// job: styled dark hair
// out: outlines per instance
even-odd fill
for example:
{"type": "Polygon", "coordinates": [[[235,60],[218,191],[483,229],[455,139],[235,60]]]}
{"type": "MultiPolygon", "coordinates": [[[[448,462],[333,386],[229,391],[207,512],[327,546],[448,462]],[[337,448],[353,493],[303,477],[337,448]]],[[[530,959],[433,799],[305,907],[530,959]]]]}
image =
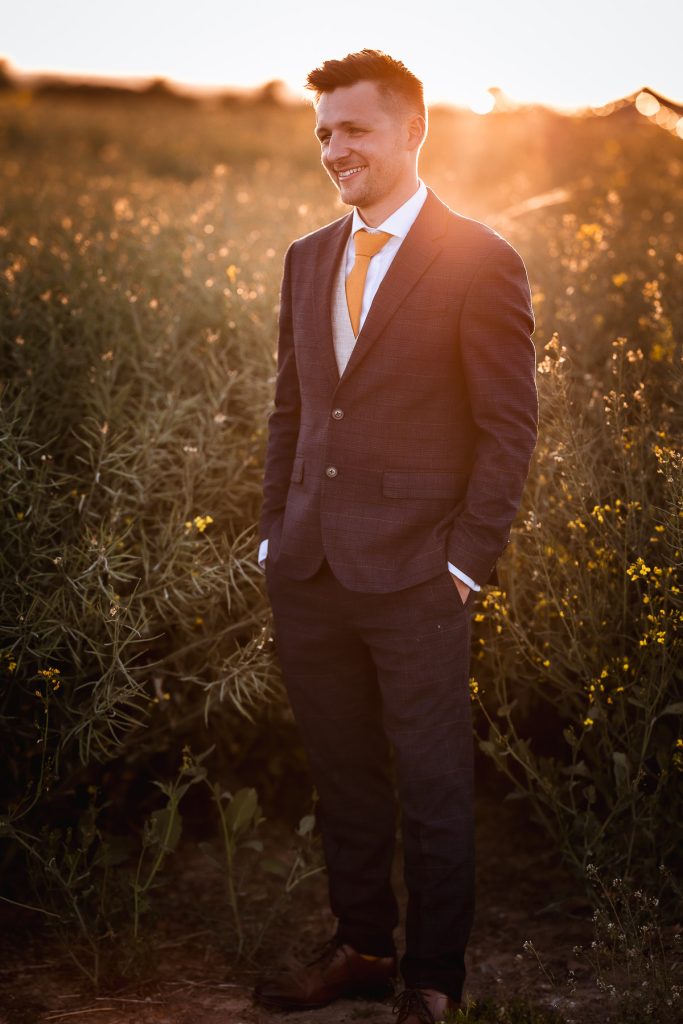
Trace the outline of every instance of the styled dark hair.
{"type": "Polygon", "coordinates": [[[305,87],[316,93],[316,101],[325,93],[330,92],[339,87],[352,85],[360,81],[374,81],[386,95],[390,94],[402,100],[413,109],[424,117],[426,116],[422,82],[400,61],[381,51],[367,48],[357,52],[351,53],[341,59],[327,60],[308,74],[305,87]]]}

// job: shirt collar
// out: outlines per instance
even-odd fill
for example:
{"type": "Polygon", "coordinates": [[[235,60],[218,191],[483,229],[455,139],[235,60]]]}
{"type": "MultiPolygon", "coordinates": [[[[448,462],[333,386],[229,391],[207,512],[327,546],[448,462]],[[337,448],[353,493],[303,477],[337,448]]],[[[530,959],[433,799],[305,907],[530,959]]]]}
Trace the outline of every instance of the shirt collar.
{"type": "Polygon", "coordinates": [[[405,238],[417,217],[427,197],[427,188],[422,180],[418,178],[418,187],[415,193],[377,227],[369,227],[363,220],[359,213],[357,208],[354,207],[351,238],[357,230],[362,228],[372,233],[381,230],[393,235],[401,239],[405,238]]]}

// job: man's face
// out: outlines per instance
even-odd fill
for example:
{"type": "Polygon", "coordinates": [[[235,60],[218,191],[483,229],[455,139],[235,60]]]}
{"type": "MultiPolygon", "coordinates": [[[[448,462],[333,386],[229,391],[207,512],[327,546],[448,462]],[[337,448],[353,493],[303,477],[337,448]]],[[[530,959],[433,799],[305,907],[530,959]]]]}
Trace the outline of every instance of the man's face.
{"type": "Polygon", "coordinates": [[[394,197],[403,202],[415,187],[416,155],[421,137],[420,118],[411,115],[402,104],[383,94],[374,82],[361,81],[352,85],[340,87],[321,96],[317,106],[316,134],[321,144],[321,160],[332,181],[338,187],[343,203],[359,207],[362,211],[375,209],[391,202],[394,197]]]}

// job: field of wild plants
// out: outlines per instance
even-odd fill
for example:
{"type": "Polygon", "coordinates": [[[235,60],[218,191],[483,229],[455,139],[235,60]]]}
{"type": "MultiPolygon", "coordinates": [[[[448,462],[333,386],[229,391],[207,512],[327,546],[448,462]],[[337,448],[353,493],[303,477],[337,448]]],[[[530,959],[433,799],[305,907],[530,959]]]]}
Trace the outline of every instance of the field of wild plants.
{"type": "MultiPolygon", "coordinates": [[[[270,933],[284,943],[283,918],[321,869],[310,788],[271,650],[268,611],[256,558],[262,460],[273,383],[279,278],[288,241],[344,213],[319,166],[310,110],[265,102],[203,106],[160,99],[99,102],[7,92],[0,99],[0,658],[2,738],[0,849],[2,905],[15,946],[38,934],[99,993],[149,965],[150,935],[172,905],[169,878],[197,843],[220,880],[224,944],[233,963],[254,965],[270,933]]],[[[522,510],[495,589],[488,588],[477,605],[471,681],[482,773],[496,801],[512,800],[522,828],[534,828],[570,877],[593,933],[565,983],[591,982],[599,1020],[675,1022],[682,1009],[680,954],[683,817],[683,692],[681,556],[683,549],[683,152],[681,140],[626,110],[608,118],[571,119],[534,109],[482,117],[435,109],[421,175],[452,208],[493,225],[517,247],[528,267],[537,319],[541,433],[522,510]]],[[[468,1010],[467,1020],[550,1021],[550,1016],[515,1016],[502,1006],[468,1010]]],[[[531,929],[527,952],[541,959],[531,929]]]]}

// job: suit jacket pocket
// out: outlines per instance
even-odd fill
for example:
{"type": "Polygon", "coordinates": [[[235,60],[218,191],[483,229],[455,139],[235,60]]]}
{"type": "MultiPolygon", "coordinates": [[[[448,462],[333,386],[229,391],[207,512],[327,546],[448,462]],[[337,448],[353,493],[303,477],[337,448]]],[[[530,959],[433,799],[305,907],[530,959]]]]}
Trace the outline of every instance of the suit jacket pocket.
{"type": "Polygon", "coordinates": [[[300,457],[295,457],[290,478],[290,481],[294,483],[300,483],[303,481],[304,473],[304,459],[300,457]]]}
{"type": "Polygon", "coordinates": [[[386,471],[383,473],[382,490],[384,497],[414,499],[450,499],[455,500],[462,496],[465,489],[467,476],[465,472],[417,471],[404,472],[400,471],[386,471]]]}

